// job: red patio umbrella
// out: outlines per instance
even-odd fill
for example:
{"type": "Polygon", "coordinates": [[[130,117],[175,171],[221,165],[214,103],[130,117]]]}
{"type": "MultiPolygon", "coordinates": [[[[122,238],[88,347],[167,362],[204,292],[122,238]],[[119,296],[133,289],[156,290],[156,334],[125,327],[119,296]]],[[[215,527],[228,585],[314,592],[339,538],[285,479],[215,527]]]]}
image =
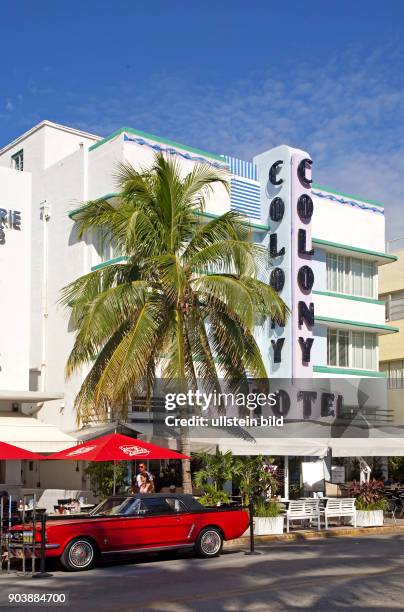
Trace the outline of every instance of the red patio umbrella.
{"type": "Polygon", "coordinates": [[[112,433],[69,448],[49,456],[48,459],[99,461],[120,461],[154,459],[187,459],[191,458],[166,448],[162,447],[117,433],[112,433]]]}
{"type": "MultiPolygon", "coordinates": [[[[48,459],[65,460],[106,461],[124,461],[154,459],[190,459],[190,457],[150,443],[133,438],[118,433],[114,433],[103,436],[56,453],[48,457],[48,459]]],[[[114,470],[114,494],[115,492],[115,468],[114,470]]]]}
{"type": "Polygon", "coordinates": [[[0,442],[0,460],[42,460],[46,458],[46,457],[10,444],[5,442],[0,442]]]}

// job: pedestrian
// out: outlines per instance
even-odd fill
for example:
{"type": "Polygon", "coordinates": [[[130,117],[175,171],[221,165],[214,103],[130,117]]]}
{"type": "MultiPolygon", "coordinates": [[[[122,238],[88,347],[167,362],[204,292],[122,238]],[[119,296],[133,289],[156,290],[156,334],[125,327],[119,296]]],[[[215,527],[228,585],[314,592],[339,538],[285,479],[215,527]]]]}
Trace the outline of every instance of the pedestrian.
{"type": "Polygon", "coordinates": [[[144,473],[139,474],[141,483],[139,487],[139,492],[142,493],[153,493],[154,491],[154,486],[153,482],[150,478],[148,472],[144,472],[144,473]]]}
{"type": "Polygon", "coordinates": [[[138,469],[139,471],[136,477],[137,488],[140,490],[140,489],[142,482],[141,476],[144,474],[147,474],[150,480],[153,484],[153,489],[154,487],[153,476],[146,468],[146,466],[143,462],[139,464],[138,469]]]}

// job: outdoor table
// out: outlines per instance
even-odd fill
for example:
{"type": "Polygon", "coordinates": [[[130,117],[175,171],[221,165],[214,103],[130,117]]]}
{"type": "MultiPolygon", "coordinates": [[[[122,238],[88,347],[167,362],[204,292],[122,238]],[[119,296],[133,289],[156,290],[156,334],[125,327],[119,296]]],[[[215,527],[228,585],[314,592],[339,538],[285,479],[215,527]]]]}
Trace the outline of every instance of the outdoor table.
{"type": "Polygon", "coordinates": [[[97,504],[81,504],[80,507],[80,512],[86,512],[91,510],[96,507],[97,504]]]}
{"type": "MultiPolygon", "coordinates": [[[[31,507],[26,506],[25,509],[17,509],[18,513],[22,516],[25,511],[25,515],[31,515],[34,509],[31,507]]],[[[37,508],[39,507],[35,508],[35,512],[39,515],[43,513],[46,513],[46,508],[37,508]]]]}

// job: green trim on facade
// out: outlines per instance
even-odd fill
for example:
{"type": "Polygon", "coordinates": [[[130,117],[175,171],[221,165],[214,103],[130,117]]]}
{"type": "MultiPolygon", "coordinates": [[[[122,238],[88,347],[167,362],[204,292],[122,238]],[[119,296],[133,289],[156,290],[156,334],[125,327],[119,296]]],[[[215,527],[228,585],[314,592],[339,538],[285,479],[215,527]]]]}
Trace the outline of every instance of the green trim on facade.
{"type": "Polygon", "coordinates": [[[399,328],[397,327],[387,325],[362,322],[341,319],[337,319],[328,317],[320,316],[315,316],[315,322],[327,324],[328,323],[343,325],[348,325],[354,327],[365,327],[371,329],[390,332],[394,333],[399,331],[399,328]]]}
{"type": "Polygon", "coordinates": [[[348,252],[353,252],[359,254],[371,256],[377,259],[383,259],[387,261],[392,262],[397,261],[397,256],[389,254],[363,249],[356,247],[339,243],[336,243],[316,238],[312,238],[312,243],[326,249],[326,247],[334,248],[344,250],[348,252]]]}
{"type": "Polygon", "coordinates": [[[369,377],[386,378],[386,374],[384,372],[380,372],[371,370],[366,370],[336,367],[332,366],[313,365],[313,372],[331,374],[342,374],[346,376],[356,376],[369,377]]]}
{"type": "Polygon", "coordinates": [[[318,295],[328,296],[330,297],[339,298],[362,302],[375,304],[384,306],[385,302],[383,300],[379,300],[370,298],[363,297],[339,293],[330,291],[318,291],[315,290],[311,293],[318,295]]]}
{"type": "Polygon", "coordinates": [[[325,192],[344,197],[353,199],[358,201],[376,206],[384,209],[384,205],[378,202],[372,200],[364,199],[364,198],[338,191],[329,188],[316,183],[312,183],[312,188],[321,190],[325,192]]]}
{"type": "Polygon", "coordinates": [[[128,261],[128,257],[124,256],[119,256],[106,261],[91,267],[91,271],[95,271],[102,268],[106,267],[112,264],[121,263],[121,262],[125,263],[128,261]]]}
{"type": "Polygon", "coordinates": [[[123,127],[114,132],[109,136],[89,147],[89,151],[91,151],[102,145],[125,132],[140,136],[148,139],[175,147],[207,157],[209,157],[225,163],[223,156],[212,153],[196,148],[191,147],[183,144],[142,131],[127,127],[123,127]]]}
{"type": "MultiPolygon", "coordinates": [[[[81,212],[86,208],[87,204],[84,205],[74,210],[73,210],[68,213],[69,218],[74,219],[75,216],[81,212]]],[[[117,193],[108,193],[106,195],[96,199],[95,201],[113,199],[111,198],[117,197],[120,195],[117,193]]]]}
{"type": "MultiPolygon", "coordinates": [[[[270,230],[270,226],[268,225],[258,224],[253,222],[247,221],[246,220],[245,224],[254,229],[257,229],[266,232],[270,230]]],[[[200,216],[207,218],[214,219],[219,217],[220,216],[213,213],[203,212],[195,212],[195,215],[200,216]]]]}
{"type": "Polygon", "coordinates": [[[108,136],[102,139],[90,146],[88,150],[91,151],[111,140],[120,135],[124,130],[124,128],[120,128],[112,133],[108,136]]]}
{"type": "MultiPolygon", "coordinates": [[[[255,229],[266,232],[270,231],[270,226],[261,224],[254,223],[254,222],[247,221],[244,223],[253,229],[255,229]]],[[[86,204],[83,206],[73,210],[68,213],[69,218],[73,219],[77,215],[86,208],[86,204]]],[[[211,219],[217,218],[220,216],[215,214],[206,212],[195,212],[195,215],[200,216],[211,219]]],[[[95,200],[106,200],[111,199],[115,197],[119,197],[119,193],[110,193],[95,200]]]]}

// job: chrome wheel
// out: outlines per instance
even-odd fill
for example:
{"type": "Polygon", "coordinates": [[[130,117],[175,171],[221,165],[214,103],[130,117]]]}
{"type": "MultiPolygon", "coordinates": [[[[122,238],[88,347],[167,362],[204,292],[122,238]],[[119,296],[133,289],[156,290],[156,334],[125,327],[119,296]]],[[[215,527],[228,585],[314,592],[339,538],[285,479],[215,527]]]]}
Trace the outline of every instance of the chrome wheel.
{"type": "Polygon", "coordinates": [[[94,558],[94,549],[92,545],[89,541],[85,540],[78,540],[73,543],[70,548],[68,555],[68,559],[72,567],[80,569],[84,569],[89,566],[92,562],[94,558]]]}
{"type": "Polygon", "coordinates": [[[217,554],[221,548],[222,544],[222,540],[220,534],[215,530],[208,530],[203,533],[201,538],[200,543],[201,552],[205,555],[209,556],[213,556],[217,554]]]}

